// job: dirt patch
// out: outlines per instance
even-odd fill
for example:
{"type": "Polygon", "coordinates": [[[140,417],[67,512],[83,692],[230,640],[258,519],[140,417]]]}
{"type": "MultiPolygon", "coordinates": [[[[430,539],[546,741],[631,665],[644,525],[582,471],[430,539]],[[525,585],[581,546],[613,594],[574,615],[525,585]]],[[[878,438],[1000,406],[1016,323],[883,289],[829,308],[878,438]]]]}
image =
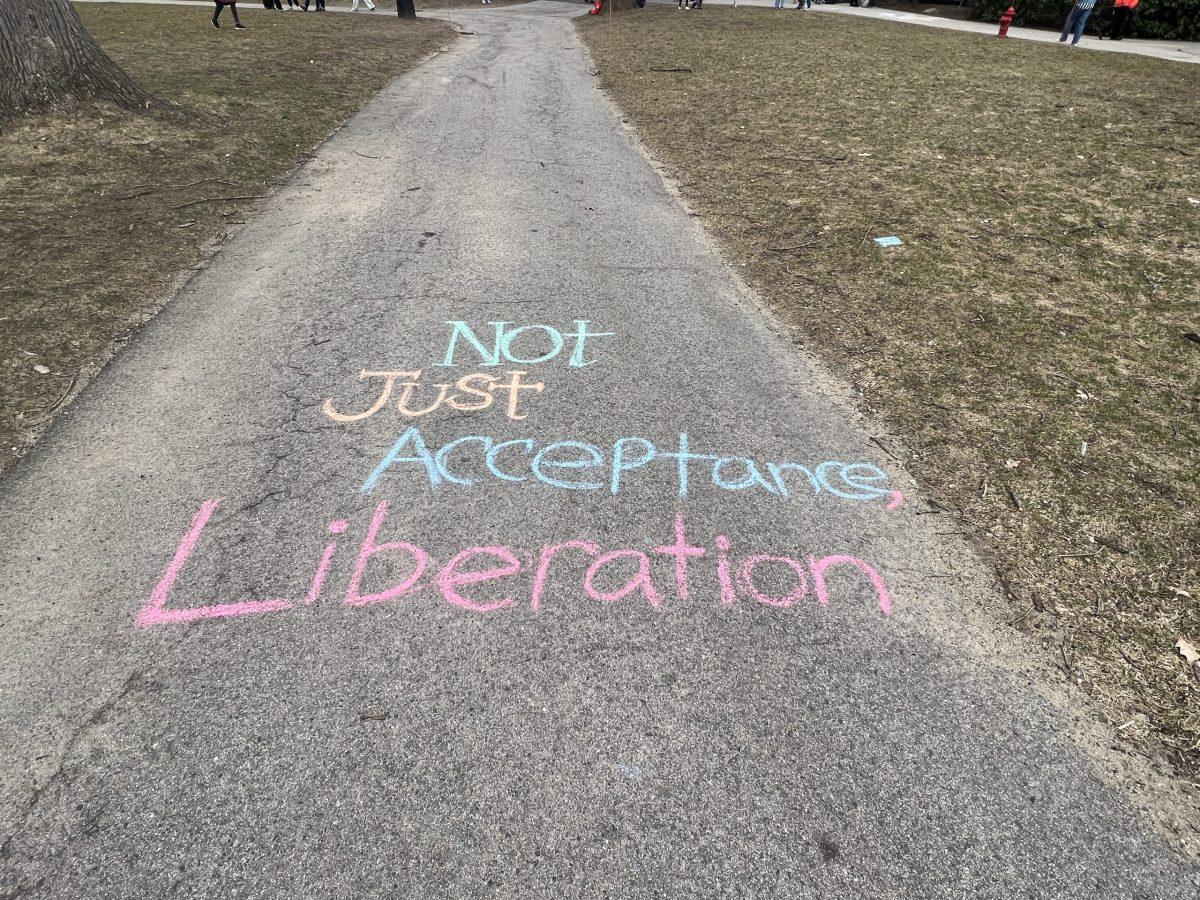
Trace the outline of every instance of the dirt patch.
{"type": "Polygon", "coordinates": [[[6,123],[0,135],[0,441],[0,473],[13,463],[81,382],[107,358],[115,344],[160,307],[177,276],[205,259],[214,243],[322,139],[383,84],[454,38],[449,24],[428,21],[405,22],[377,17],[257,15],[247,18],[248,30],[212,29],[205,8],[189,7],[80,4],[77,8],[96,40],[146,89],[176,106],[162,116],[137,116],[108,105],[88,104],[74,116],[32,117],[6,123]]]}
{"type": "Polygon", "coordinates": [[[1065,678],[1100,698],[1118,732],[1144,750],[1164,754],[1181,774],[1200,773],[1200,674],[1178,651],[1179,638],[1200,647],[1200,270],[1200,101],[1189,69],[1178,64],[844,17],[708,7],[685,18],[673,8],[634,10],[579,23],[608,89],[746,277],[773,305],[799,342],[828,361],[906,444],[891,449],[945,510],[968,526],[997,563],[1012,603],[1013,626],[1037,636],[1065,678]],[[884,249],[874,239],[891,235],[903,243],[884,249]]]}

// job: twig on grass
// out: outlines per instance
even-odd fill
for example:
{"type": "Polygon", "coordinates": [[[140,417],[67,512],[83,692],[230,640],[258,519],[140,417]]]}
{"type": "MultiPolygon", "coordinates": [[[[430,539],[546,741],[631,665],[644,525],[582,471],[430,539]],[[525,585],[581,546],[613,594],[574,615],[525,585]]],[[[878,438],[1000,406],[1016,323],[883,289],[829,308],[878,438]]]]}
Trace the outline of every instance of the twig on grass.
{"type": "Polygon", "coordinates": [[[789,276],[806,281],[810,283],[816,283],[814,278],[794,271],[789,267],[785,266],[784,269],[789,276]]]}
{"type": "Polygon", "coordinates": [[[74,387],[78,378],[78,370],[72,377],[67,388],[57,401],[45,411],[44,415],[48,416],[60,407],[74,387]]]}
{"type": "Polygon", "coordinates": [[[771,247],[765,248],[768,252],[779,253],[789,252],[806,248],[813,246],[819,243],[819,241],[811,241],[802,244],[786,247],[771,247]]]}
{"type": "Polygon", "coordinates": [[[1054,559],[1081,558],[1088,558],[1100,555],[1104,551],[1100,550],[1083,553],[1071,553],[1055,555],[1054,559]]]}
{"type": "Polygon", "coordinates": [[[231,185],[235,183],[219,177],[207,177],[183,184],[165,183],[131,185],[129,189],[135,192],[122,196],[113,197],[114,200],[125,201],[151,193],[159,189],[184,189],[208,182],[214,182],[231,185]]]}
{"type": "Polygon", "coordinates": [[[1006,484],[1005,487],[1006,492],[1012,505],[1017,511],[1020,511],[1024,508],[1021,500],[1017,495],[1012,487],[1006,484]]]}
{"type": "Polygon", "coordinates": [[[1077,388],[1090,396],[1092,392],[1088,390],[1085,386],[1075,379],[1067,375],[1053,371],[1047,372],[1050,376],[1059,378],[1069,382],[1077,388]]]}
{"type": "Polygon", "coordinates": [[[243,196],[221,197],[202,198],[197,200],[191,201],[171,207],[171,210],[177,210],[205,203],[226,202],[261,199],[267,195],[245,195],[243,196]]]}
{"type": "Polygon", "coordinates": [[[877,446],[894,459],[903,463],[905,461],[900,457],[896,456],[890,449],[873,436],[868,438],[869,441],[877,446]]]}
{"type": "Polygon", "coordinates": [[[1058,644],[1058,648],[1064,664],[1064,672],[1069,675],[1073,672],[1073,666],[1067,651],[1065,641],[1058,644]]]}
{"type": "Polygon", "coordinates": [[[1020,616],[1009,623],[1009,625],[1014,627],[1022,623],[1036,607],[1032,603],[1020,616]]]}
{"type": "Polygon", "coordinates": [[[691,73],[692,69],[688,67],[679,66],[681,67],[650,67],[649,71],[653,72],[674,73],[691,73]]]}

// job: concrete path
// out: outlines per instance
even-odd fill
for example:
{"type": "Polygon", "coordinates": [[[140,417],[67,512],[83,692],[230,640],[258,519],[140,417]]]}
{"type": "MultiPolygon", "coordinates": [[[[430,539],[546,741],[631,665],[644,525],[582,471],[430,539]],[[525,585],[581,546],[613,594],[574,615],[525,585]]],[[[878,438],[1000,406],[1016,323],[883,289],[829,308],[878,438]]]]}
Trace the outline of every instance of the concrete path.
{"type": "Polygon", "coordinates": [[[7,897],[1195,897],[1197,868],[1173,853],[1101,775],[1118,759],[1075,743],[1068,717],[1037,691],[1042,676],[988,615],[988,576],[854,417],[840,390],[778,335],[659,181],[598,91],[565,5],[540,3],[460,19],[475,33],[386,89],[319,152],[121,353],[0,486],[0,895],[7,897]]]}

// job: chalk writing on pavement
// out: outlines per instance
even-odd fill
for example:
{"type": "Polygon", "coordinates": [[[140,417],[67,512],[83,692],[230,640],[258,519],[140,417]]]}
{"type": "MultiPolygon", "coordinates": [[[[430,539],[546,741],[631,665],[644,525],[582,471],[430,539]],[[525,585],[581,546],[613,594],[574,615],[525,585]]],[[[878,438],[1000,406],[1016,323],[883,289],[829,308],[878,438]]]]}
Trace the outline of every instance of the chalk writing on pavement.
{"type": "MultiPolygon", "coordinates": [[[[393,499],[379,499],[367,523],[337,517],[324,526],[329,538],[302,595],[225,601],[197,596],[180,583],[194,554],[212,552],[203,535],[222,498],[203,501],[134,622],[138,628],[288,611],[326,601],[357,609],[431,591],[452,606],[478,614],[521,608],[535,613],[542,608],[551,571],[571,583],[591,602],[640,602],[655,610],[679,601],[709,602],[724,608],[743,600],[784,609],[810,598],[822,606],[830,604],[829,579],[867,591],[882,615],[891,615],[893,602],[883,578],[868,562],[849,554],[739,552],[728,535],[719,532],[696,544],[681,511],[675,515],[669,540],[655,547],[604,547],[590,535],[528,547],[484,545],[464,547],[440,563],[422,543],[428,536],[395,534],[388,526],[389,503],[418,489],[444,499],[487,482],[517,490],[592,491],[617,497],[642,480],[653,485],[666,483],[671,494],[684,500],[701,491],[758,493],[782,501],[816,497],[838,502],[875,503],[890,512],[903,503],[903,493],[889,486],[887,473],[869,462],[769,460],[748,452],[729,453],[696,446],[685,431],[663,438],[625,436],[600,444],[579,439],[501,438],[472,432],[431,446],[417,425],[408,425],[363,481],[354,505],[378,490],[393,499]],[[387,573],[404,572],[384,588],[366,589],[371,562],[385,559],[387,573]],[[352,566],[334,566],[342,539],[358,542],[352,566]],[[671,580],[654,574],[669,566],[671,580]]],[[[321,413],[337,423],[355,427],[370,420],[392,428],[392,411],[413,420],[439,412],[483,413],[494,408],[516,423],[531,415],[530,399],[548,389],[530,373],[557,360],[557,375],[578,375],[602,360],[596,351],[617,333],[593,330],[591,321],[577,318],[570,327],[492,321],[483,326],[450,320],[444,352],[413,367],[359,369],[357,392],[319,402],[321,413]],[[447,378],[434,374],[469,364],[478,370],[447,378]]]]}

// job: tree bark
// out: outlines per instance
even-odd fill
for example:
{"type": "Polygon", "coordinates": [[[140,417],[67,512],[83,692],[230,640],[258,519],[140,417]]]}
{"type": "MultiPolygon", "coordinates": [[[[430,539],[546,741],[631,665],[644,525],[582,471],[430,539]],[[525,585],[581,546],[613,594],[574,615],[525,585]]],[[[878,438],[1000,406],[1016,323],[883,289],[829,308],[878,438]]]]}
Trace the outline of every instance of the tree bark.
{"type": "Polygon", "coordinates": [[[123,70],[96,44],[68,0],[0,0],[0,120],[36,110],[72,110],[83,100],[104,99],[128,109],[145,109],[157,103],[153,97],[140,90],[123,70]]]}

